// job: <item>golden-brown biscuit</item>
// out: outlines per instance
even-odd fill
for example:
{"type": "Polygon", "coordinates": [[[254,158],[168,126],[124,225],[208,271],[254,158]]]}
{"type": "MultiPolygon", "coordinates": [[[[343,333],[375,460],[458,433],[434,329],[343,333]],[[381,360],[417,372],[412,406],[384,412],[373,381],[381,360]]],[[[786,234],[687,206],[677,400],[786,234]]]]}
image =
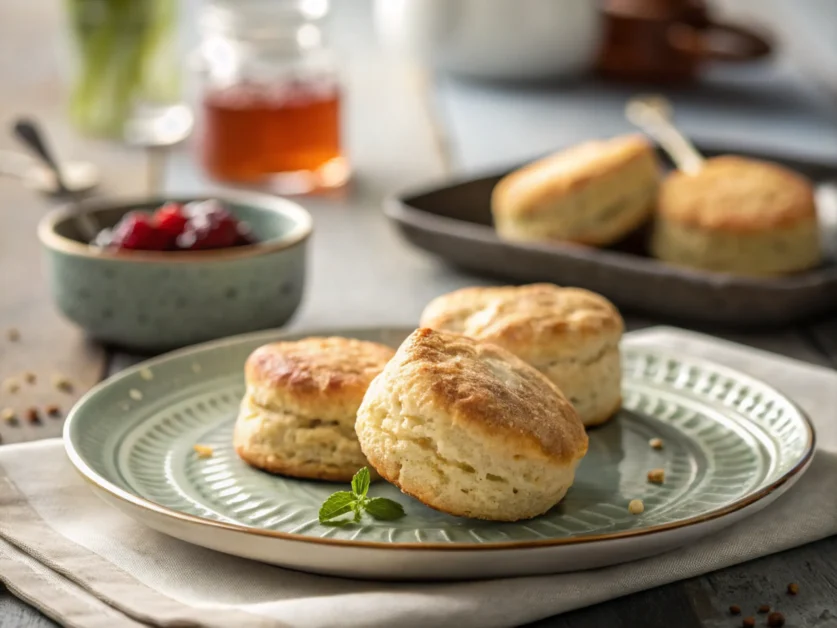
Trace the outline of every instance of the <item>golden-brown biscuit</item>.
{"type": "Polygon", "coordinates": [[[510,351],[545,374],[572,402],[585,426],[601,424],[615,414],[621,406],[621,369],[619,344],[625,325],[617,309],[604,297],[584,289],[559,287],[552,284],[532,284],[523,286],[465,288],[436,298],[425,309],[421,317],[421,326],[460,333],[479,340],[496,344],[510,351]]]}
{"type": "Polygon", "coordinates": [[[707,160],[700,171],[694,174],[675,172],[665,179],[661,186],[656,221],[651,244],[652,253],[661,260],[685,266],[743,275],[764,276],[791,273],[819,265],[822,257],[813,188],[809,180],[798,174],[775,164],[732,156],[724,156],[707,160]]]}
{"type": "Polygon", "coordinates": [[[347,482],[366,462],[358,444],[354,428],[356,414],[368,386],[395,352],[382,344],[338,337],[313,337],[298,341],[279,342],[262,346],[251,354],[245,365],[247,389],[234,430],[234,446],[240,457],[251,465],[270,472],[299,477],[347,482]]]}
{"type": "Polygon", "coordinates": [[[659,181],[659,169],[653,147],[640,135],[629,135],[608,140],[586,142],[532,163],[504,177],[495,187],[492,194],[492,211],[498,235],[506,239],[520,241],[565,241],[605,247],[623,238],[642,224],[651,216],[659,181]]]}
{"type": "Polygon", "coordinates": [[[587,436],[575,411],[558,389],[542,374],[504,349],[462,336],[423,328],[410,335],[368,390],[357,416],[356,430],[363,452],[381,476],[432,508],[458,516],[507,521],[529,518],[542,514],[563,498],[573,481],[575,468],[587,449],[587,436]]]}

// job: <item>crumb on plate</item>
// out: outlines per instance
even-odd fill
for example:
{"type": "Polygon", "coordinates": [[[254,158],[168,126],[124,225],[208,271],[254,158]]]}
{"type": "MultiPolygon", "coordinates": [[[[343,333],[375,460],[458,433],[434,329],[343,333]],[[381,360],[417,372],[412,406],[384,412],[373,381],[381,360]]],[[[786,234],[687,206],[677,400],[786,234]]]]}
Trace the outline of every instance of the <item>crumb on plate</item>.
{"type": "Polygon", "coordinates": [[[663,484],[665,479],[665,473],[664,469],[659,468],[648,471],[647,476],[647,480],[652,483],[659,484],[663,484]]]}
{"type": "Polygon", "coordinates": [[[210,458],[214,453],[214,448],[208,445],[196,444],[193,447],[193,448],[199,458],[210,458]]]}
{"type": "Polygon", "coordinates": [[[641,514],[644,510],[644,505],[642,501],[643,500],[635,499],[630,501],[628,505],[628,509],[630,513],[636,515],[641,514]]]}

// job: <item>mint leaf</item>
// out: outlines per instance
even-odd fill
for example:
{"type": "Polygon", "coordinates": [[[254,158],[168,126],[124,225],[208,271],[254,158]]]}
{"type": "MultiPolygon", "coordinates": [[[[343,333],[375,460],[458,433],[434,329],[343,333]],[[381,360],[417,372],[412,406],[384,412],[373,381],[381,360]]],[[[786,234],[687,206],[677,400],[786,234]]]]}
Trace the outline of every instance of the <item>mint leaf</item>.
{"type": "Polygon", "coordinates": [[[394,520],[405,516],[405,512],[401,504],[392,500],[385,498],[378,497],[367,500],[365,507],[366,512],[376,519],[383,520],[394,520]]]}
{"type": "Polygon", "coordinates": [[[319,522],[325,525],[342,526],[352,523],[359,523],[365,510],[373,518],[380,520],[394,520],[404,516],[405,512],[401,504],[386,498],[370,498],[366,496],[370,486],[371,479],[369,469],[365,467],[359,470],[352,479],[352,492],[340,491],[333,494],[324,502],[319,511],[319,522]],[[353,513],[353,517],[339,518],[343,515],[353,513]]]}
{"type": "Polygon", "coordinates": [[[340,491],[331,495],[322,505],[319,512],[319,523],[326,523],[330,522],[333,525],[343,525],[351,520],[337,522],[331,521],[335,518],[352,511],[355,511],[355,521],[359,517],[359,513],[356,509],[356,500],[353,493],[346,491],[340,491]]]}
{"type": "Polygon", "coordinates": [[[367,467],[363,467],[355,474],[352,480],[352,490],[356,497],[365,497],[369,488],[371,479],[370,477],[370,473],[367,467]]]}

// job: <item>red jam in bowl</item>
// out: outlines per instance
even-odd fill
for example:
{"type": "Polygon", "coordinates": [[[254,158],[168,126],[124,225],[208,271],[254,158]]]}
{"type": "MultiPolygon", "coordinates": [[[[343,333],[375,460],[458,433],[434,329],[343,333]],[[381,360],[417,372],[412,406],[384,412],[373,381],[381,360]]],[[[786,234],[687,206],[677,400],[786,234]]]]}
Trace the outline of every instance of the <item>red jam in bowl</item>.
{"type": "Polygon", "coordinates": [[[102,230],[93,241],[93,246],[129,250],[168,251],[206,250],[241,246],[256,243],[247,224],[236,219],[219,201],[210,199],[183,204],[169,201],[152,213],[135,211],[127,214],[112,228],[102,230]]]}

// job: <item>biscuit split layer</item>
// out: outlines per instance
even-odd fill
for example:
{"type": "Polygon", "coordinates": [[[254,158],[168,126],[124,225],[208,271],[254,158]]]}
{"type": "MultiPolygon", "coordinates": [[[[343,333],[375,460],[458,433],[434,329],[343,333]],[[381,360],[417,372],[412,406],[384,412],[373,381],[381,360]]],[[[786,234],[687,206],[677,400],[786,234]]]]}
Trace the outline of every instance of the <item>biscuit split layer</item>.
{"type": "Polygon", "coordinates": [[[322,338],[312,337],[300,341],[272,343],[259,348],[248,358],[245,368],[247,389],[234,430],[234,446],[239,456],[253,466],[270,472],[297,477],[349,482],[356,471],[367,464],[357,441],[354,426],[357,411],[369,384],[394,354],[392,349],[381,344],[337,337],[322,338]]]}

